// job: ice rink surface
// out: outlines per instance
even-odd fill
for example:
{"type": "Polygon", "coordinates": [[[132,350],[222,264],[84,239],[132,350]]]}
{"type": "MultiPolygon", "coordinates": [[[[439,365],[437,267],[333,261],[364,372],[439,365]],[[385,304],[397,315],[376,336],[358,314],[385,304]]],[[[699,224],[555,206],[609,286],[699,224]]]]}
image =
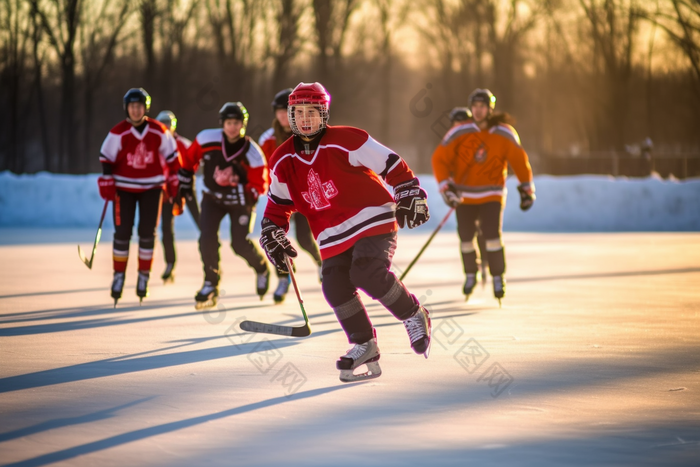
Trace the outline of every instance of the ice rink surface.
{"type": "MultiPolygon", "coordinates": [[[[280,324],[300,324],[301,313],[292,292],[283,305],[274,306],[270,291],[261,302],[254,292],[254,275],[223,241],[220,309],[207,313],[194,311],[193,297],[203,281],[196,240],[179,241],[176,284],[164,286],[159,276],[163,268],[162,251],[157,249],[149,296],[140,307],[135,292],[137,246],[133,243],[124,296],[115,310],[109,295],[111,276],[111,231],[99,246],[92,272],[78,260],[76,242],[88,251],[95,231],[89,229],[52,236],[62,243],[37,242],[37,231],[10,232],[18,242],[5,240],[0,248],[0,459],[2,465],[153,466],[457,466],[700,465],[700,233],[506,233],[507,295],[500,309],[487,282],[466,304],[461,293],[463,279],[456,232],[441,232],[404,282],[431,310],[434,330],[432,352],[428,361],[412,353],[404,327],[378,304],[363,296],[378,333],[383,375],[374,381],[341,384],[334,362],[349,346],[322,294],[314,264],[302,251],[297,274],[314,332],[308,339],[244,333],[236,325],[244,318],[280,324]]],[[[403,269],[427,239],[430,230],[420,234],[400,234],[395,269],[403,269]]]]}

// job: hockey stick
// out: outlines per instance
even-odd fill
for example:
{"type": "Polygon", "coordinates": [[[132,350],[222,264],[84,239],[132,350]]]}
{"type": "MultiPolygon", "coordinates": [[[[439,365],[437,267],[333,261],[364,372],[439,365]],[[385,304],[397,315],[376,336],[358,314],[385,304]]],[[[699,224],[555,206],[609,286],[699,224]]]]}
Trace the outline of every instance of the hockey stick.
{"type": "Polygon", "coordinates": [[[296,295],[306,324],[299,326],[284,326],[257,322],[255,321],[241,321],[240,328],[246,331],[281,335],[295,337],[305,337],[311,335],[311,330],[307,314],[306,314],[302,298],[296,280],[291,259],[285,255],[285,260],[296,295]]]}
{"type": "Polygon", "coordinates": [[[398,280],[402,281],[406,276],[413,266],[418,260],[436,235],[441,229],[447,221],[452,213],[456,208],[452,207],[431,235],[425,244],[418,253],[417,255],[403,272],[398,280]]]}
{"type": "Polygon", "coordinates": [[[96,235],[93,246],[91,256],[89,261],[83,253],[79,244],[78,249],[79,256],[82,262],[90,269],[91,269],[97,246],[101,236],[102,230],[102,226],[106,213],[109,202],[109,200],[106,200],[103,209],[101,217],[96,235]]]}

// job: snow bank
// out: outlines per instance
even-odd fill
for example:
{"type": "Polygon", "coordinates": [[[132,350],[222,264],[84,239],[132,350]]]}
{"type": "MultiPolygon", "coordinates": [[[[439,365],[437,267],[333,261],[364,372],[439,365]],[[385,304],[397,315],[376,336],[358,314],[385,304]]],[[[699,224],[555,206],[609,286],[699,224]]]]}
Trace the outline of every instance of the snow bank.
{"type": "MultiPolygon", "coordinates": [[[[530,211],[520,212],[517,180],[511,177],[507,182],[508,194],[504,218],[504,231],[556,232],[665,231],[700,231],[700,179],[680,181],[655,178],[635,179],[584,175],[565,177],[539,176],[535,178],[538,198],[530,211]]],[[[96,227],[103,204],[97,189],[97,174],[77,176],[40,173],[33,175],[17,175],[3,171],[0,175],[0,227],[96,227]]],[[[432,175],[421,175],[421,182],[428,192],[432,217],[427,226],[418,230],[433,229],[448,211],[442,201],[432,175]]],[[[176,230],[194,232],[197,228],[187,213],[177,219],[176,230]]],[[[453,215],[444,228],[455,230],[456,222],[453,215]]],[[[262,213],[267,198],[261,197],[257,212],[262,213]]],[[[109,214],[104,228],[112,228],[112,223],[109,214]]]]}

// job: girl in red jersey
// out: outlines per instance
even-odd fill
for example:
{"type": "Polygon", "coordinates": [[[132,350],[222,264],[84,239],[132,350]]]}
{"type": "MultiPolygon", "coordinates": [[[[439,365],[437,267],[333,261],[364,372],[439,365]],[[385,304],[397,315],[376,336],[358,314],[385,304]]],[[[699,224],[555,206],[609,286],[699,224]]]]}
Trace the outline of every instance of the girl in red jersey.
{"type": "MultiPolygon", "coordinates": [[[[165,283],[174,282],[174,270],[176,259],[176,254],[174,238],[174,227],[175,215],[182,214],[182,204],[181,200],[164,196],[162,207],[161,227],[164,256],[166,263],[166,267],[161,277],[165,283]],[[175,214],[173,211],[175,207],[175,214]]],[[[179,153],[184,155],[193,142],[177,133],[177,126],[178,120],[173,112],[168,110],[164,110],[159,113],[156,118],[159,122],[163,123],[172,134],[176,141],[179,153]]],[[[195,196],[189,196],[185,201],[195,224],[199,225],[199,207],[195,196]]],[[[176,164],[178,171],[180,167],[179,159],[176,164]]]]}
{"type": "Polygon", "coordinates": [[[396,247],[398,226],[413,228],[426,222],[429,217],[425,191],[419,185],[418,180],[403,159],[361,129],[341,126],[333,127],[327,126],[330,96],[320,83],[300,83],[289,96],[288,117],[294,136],[277,148],[269,163],[271,181],[260,241],[269,258],[278,269],[286,271],[285,256],[296,257],[297,253],[286,237],[291,213],[297,211],[306,216],[319,246],[322,259],[322,287],[325,298],[334,311],[350,343],[355,345],[336,362],[343,382],[380,376],[381,371],[377,362],[380,356],[375,331],[357,292],[358,287],[377,300],[405,325],[413,351],[428,357],[431,329],[428,312],[389,269],[396,247]],[[355,376],[354,369],[366,363],[369,371],[355,376]],[[385,187],[384,181],[395,188],[393,197],[385,187]]]}
{"type": "Polygon", "coordinates": [[[103,168],[103,175],[97,180],[102,199],[113,201],[113,217],[115,228],[113,251],[114,276],[111,292],[115,305],[122,294],[131,238],[137,204],[139,209],[139,257],[136,293],[140,300],[148,295],[148,283],[152,262],[156,231],[159,216],[164,183],[170,196],[174,197],[177,192],[177,173],[178,150],[174,138],[161,122],[145,117],[150,108],[151,98],[143,88],[132,88],[124,96],[123,103],[127,118],[111,129],[102,146],[100,158],[103,168]]]}
{"type": "MultiPolygon", "coordinates": [[[[260,136],[259,143],[268,161],[277,147],[292,136],[292,132],[287,114],[288,100],[293,89],[289,88],[276,93],[272,102],[272,106],[275,116],[271,127],[260,136]]],[[[296,238],[301,248],[308,252],[318,265],[320,278],[322,260],[318,247],[315,242],[307,219],[300,212],[294,212],[291,217],[294,222],[296,238]]],[[[278,286],[273,294],[274,302],[281,303],[284,299],[290,286],[289,274],[278,271],[278,286]]]]}

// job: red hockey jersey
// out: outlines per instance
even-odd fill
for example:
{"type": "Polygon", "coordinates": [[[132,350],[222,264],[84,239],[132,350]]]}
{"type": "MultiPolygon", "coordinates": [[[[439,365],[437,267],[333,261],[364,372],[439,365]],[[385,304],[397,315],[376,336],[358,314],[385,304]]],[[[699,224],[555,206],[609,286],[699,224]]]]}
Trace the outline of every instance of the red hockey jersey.
{"type": "Polygon", "coordinates": [[[101,149],[100,162],[112,164],[112,172],[117,189],[133,192],[141,192],[149,189],[162,187],[165,182],[168,171],[177,172],[178,151],[176,142],[172,135],[161,122],[146,117],[146,128],[140,134],[131,123],[125,120],[116,125],[107,136],[102,145],[101,149]]]}
{"type": "Polygon", "coordinates": [[[383,179],[392,187],[416,177],[402,158],[375,140],[364,131],[356,128],[339,126],[334,127],[328,126],[313,155],[301,155],[296,153],[294,143],[296,136],[283,143],[275,152],[270,161],[271,184],[268,192],[269,199],[264,216],[288,231],[291,212],[297,211],[306,216],[324,259],[340,254],[353,246],[360,238],[393,232],[398,229],[395,217],[396,206],[392,194],[386,189],[383,179]]]}
{"type": "Polygon", "coordinates": [[[259,138],[258,143],[268,161],[269,161],[272,155],[277,147],[277,140],[274,128],[270,128],[262,133],[261,137],[259,138]]]}

